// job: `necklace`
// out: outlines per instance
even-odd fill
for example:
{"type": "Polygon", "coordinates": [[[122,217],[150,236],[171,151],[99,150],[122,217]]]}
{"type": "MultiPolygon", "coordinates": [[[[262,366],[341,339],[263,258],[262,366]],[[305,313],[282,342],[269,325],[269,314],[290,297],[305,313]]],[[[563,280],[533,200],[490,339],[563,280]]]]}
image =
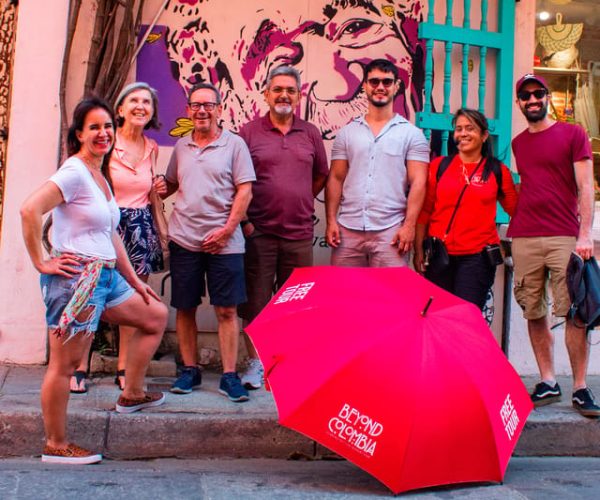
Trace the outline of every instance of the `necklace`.
{"type": "Polygon", "coordinates": [[[146,142],[143,134],[137,137],[133,138],[125,136],[118,131],[117,132],[117,138],[120,144],[121,154],[123,158],[126,162],[126,166],[130,167],[135,175],[138,173],[137,168],[144,158],[146,142]]]}
{"type": "Polygon", "coordinates": [[[101,168],[102,162],[100,161],[97,167],[94,163],[96,163],[91,161],[83,154],[77,154],[78,157],[90,171],[101,173],[101,168]]]}
{"type": "MultiPolygon", "coordinates": [[[[480,157],[474,170],[471,174],[470,176],[469,176],[465,163],[461,158],[459,158],[461,163],[462,172],[461,173],[466,185],[470,185],[472,177],[473,177],[476,172],[479,168],[483,160],[483,157],[480,157]]],[[[471,164],[476,162],[465,162],[471,164]]]]}

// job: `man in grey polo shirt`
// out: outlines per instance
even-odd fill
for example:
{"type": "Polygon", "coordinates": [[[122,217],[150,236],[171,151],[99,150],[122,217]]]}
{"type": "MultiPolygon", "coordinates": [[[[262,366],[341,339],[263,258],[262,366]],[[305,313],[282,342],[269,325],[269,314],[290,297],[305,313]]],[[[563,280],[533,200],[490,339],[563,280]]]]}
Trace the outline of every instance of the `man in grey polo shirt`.
{"type": "Polygon", "coordinates": [[[187,110],[194,127],[192,134],[179,140],[175,146],[166,172],[167,194],[177,193],[173,211],[169,223],[169,240],[172,290],[171,305],[177,309],[176,330],[184,366],[180,375],[171,388],[172,393],[187,394],[201,384],[201,375],[197,365],[197,336],[196,311],[207,288],[218,322],[218,330],[223,369],[219,391],[235,402],[248,401],[248,393],[242,386],[236,371],[236,367],[240,328],[237,316],[237,305],[246,301],[243,264],[244,240],[239,223],[245,214],[251,199],[251,188],[255,175],[249,151],[243,140],[236,135],[219,127],[218,123],[222,110],[220,92],[211,84],[201,83],[191,88],[187,110]]]}
{"type": "Polygon", "coordinates": [[[331,167],[326,189],[327,242],[332,248],[331,264],[340,266],[375,267],[406,266],[415,236],[416,221],[424,200],[429,160],[429,146],[422,132],[393,111],[393,100],[400,87],[397,68],[386,59],[375,59],[366,66],[363,88],[368,100],[368,110],[366,116],[355,119],[339,131],[333,145],[331,167]]]}

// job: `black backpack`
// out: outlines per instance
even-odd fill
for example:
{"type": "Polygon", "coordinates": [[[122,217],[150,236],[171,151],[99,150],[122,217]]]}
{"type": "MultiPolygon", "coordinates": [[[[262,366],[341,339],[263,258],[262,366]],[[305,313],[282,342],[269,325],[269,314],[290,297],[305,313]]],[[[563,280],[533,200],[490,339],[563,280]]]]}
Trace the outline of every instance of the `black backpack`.
{"type": "MultiPolygon", "coordinates": [[[[490,161],[490,157],[486,162],[490,162],[491,170],[494,175],[495,175],[498,188],[498,194],[501,195],[502,193],[502,171],[501,166],[499,161],[490,161]]],[[[454,159],[456,154],[443,157],[438,167],[436,175],[436,183],[439,183],[440,178],[447,169],[454,159]]]]}
{"type": "Polygon", "coordinates": [[[588,330],[600,325],[600,269],[594,256],[584,261],[579,255],[573,252],[571,255],[567,268],[567,274],[566,278],[571,304],[569,312],[569,317],[574,320],[578,320],[585,325],[588,330]]]}

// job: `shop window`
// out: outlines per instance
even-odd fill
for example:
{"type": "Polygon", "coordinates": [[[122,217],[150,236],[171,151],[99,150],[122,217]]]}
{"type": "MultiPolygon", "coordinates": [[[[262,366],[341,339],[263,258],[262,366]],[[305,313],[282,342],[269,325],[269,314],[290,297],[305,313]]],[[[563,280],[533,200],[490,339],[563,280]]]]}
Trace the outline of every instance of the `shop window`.
{"type": "Polygon", "coordinates": [[[600,182],[600,133],[599,129],[600,115],[600,11],[597,0],[536,0],[536,39],[537,43],[534,62],[535,72],[546,79],[552,92],[552,102],[551,111],[555,119],[579,124],[586,129],[592,141],[596,179],[600,182]]]}

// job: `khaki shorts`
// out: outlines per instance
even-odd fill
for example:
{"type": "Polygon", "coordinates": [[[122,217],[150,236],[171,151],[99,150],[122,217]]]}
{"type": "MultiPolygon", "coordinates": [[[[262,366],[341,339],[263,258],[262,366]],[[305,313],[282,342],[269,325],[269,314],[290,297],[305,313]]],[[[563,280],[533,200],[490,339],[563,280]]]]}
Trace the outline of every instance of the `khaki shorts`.
{"type": "Polygon", "coordinates": [[[547,282],[549,278],[552,287],[553,309],[553,314],[558,317],[565,317],[569,310],[570,302],[566,280],[566,271],[570,256],[576,246],[576,237],[534,237],[512,238],[512,253],[514,265],[514,292],[516,300],[523,310],[524,318],[528,320],[540,319],[547,315],[549,298],[548,299],[547,282]]]}

